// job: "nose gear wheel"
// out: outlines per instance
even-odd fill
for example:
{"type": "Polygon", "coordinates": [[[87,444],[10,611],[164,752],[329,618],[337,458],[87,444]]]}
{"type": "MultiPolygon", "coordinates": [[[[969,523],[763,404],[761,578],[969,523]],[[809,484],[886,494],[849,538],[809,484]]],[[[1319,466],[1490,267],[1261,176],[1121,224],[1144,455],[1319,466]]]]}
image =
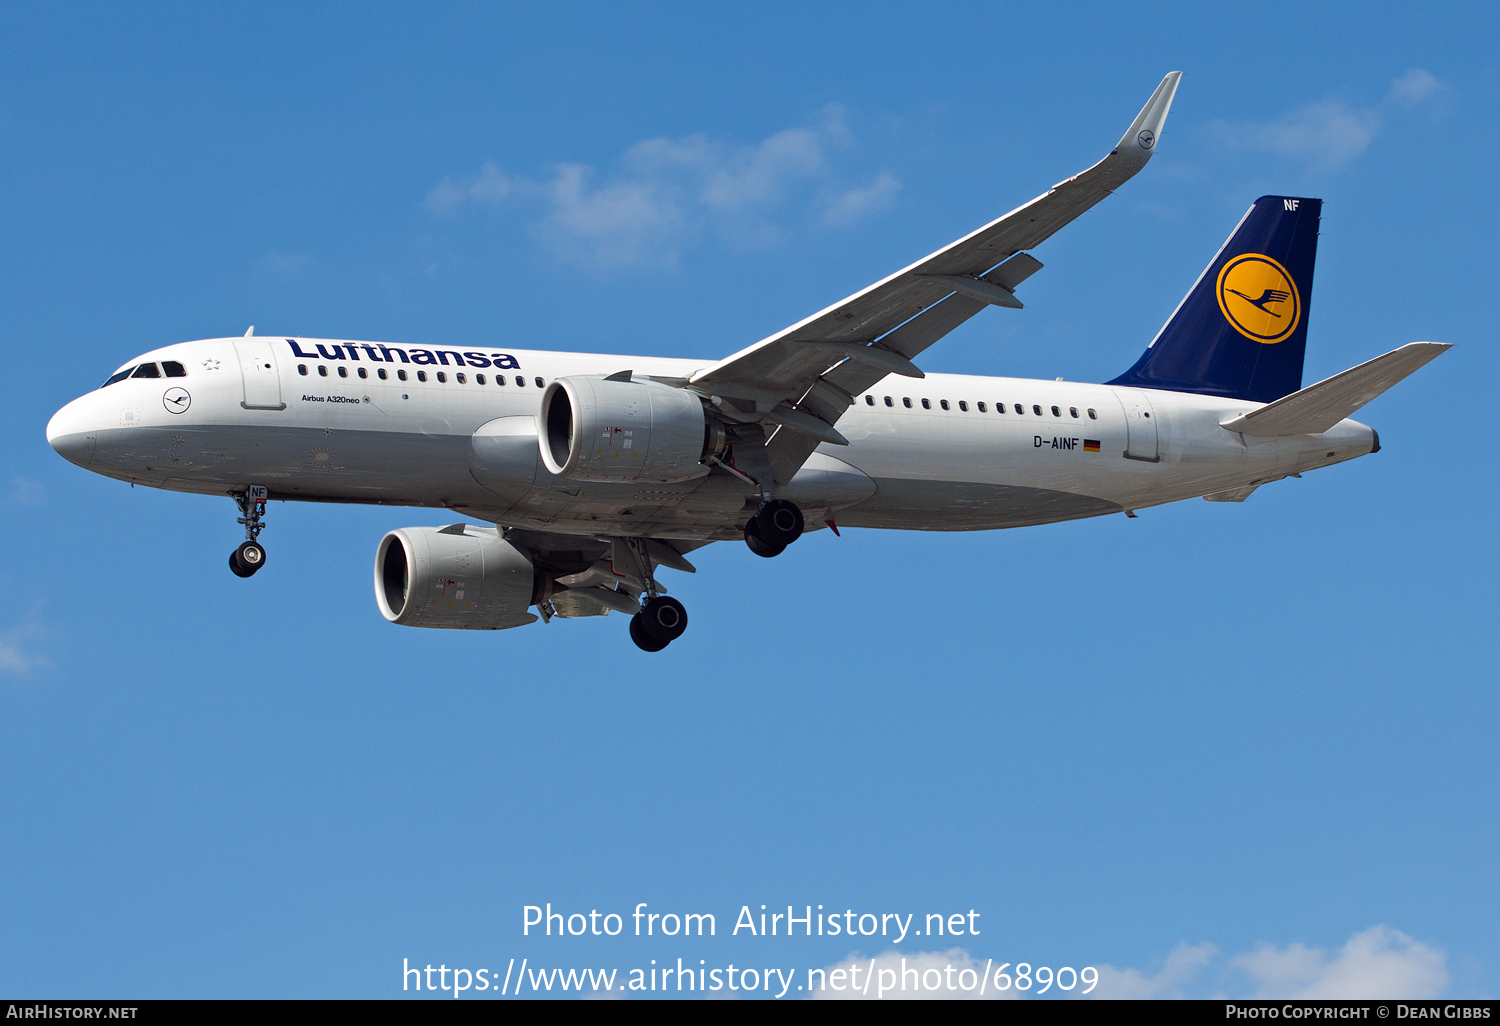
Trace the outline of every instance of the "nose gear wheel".
{"type": "Polygon", "coordinates": [[[265,550],[255,541],[246,541],[236,548],[231,554],[229,560],[230,569],[238,576],[243,577],[251,576],[264,565],[266,558],[265,550]]]}
{"type": "Polygon", "coordinates": [[[239,577],[248,578],[260,569],[266,562],[266,551],[258,542],[258,536],[265,526],[262,522],[269,490],[264,486],[252,486],[233,497],[242,515],[237,522],[246,528],[246,540],[229,555],[229,568],[239,577]]]}

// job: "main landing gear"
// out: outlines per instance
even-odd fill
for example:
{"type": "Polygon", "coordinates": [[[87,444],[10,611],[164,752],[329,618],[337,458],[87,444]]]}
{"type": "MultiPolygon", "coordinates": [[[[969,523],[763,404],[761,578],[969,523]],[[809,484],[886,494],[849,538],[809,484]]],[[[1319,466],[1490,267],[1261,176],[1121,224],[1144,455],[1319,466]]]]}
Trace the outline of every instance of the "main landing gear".
{"type": "Polygon", "coordinates": [[[640,649],[649,652],[658,652],[684,633],[687,625],[687,613],[682,603],[666,595],[657,595],[647,599],[639,612],[632,617],[629,628],[630,637],[640,649]]]}
{"type": "Polygon", "coordinates": [[[269,489],[264,486],[251,486],[245,493],[233,495],[242,515],[237,522],[245,526],[247,539],[230,554],[229,565],[232,572],[242,578],[249,578],[262,567],[266,560],[266,552],[257,539],[264,526],[262,522],[269,489]]]}
{"type": "Polygon", "coordinates": [[[794,504],[785,500],[770,500],[762,505],[755,515],[747,522],[744,529],[746,545],[757,555],[768,558],[778,555],[804,532],[804,519],[800,509],[794,504]]]}
{"type": "Polygon", "coordinates": [[[685,633],[688,621],[686,609],[680,601],[659,592],[653,574],[654,561],[644,540],[635,538],[624,539],[626,547],[635,561],[647,595],[639,610],[630,620],[629,633],[632,641],[645,652],[658,652],[685,633]]]}

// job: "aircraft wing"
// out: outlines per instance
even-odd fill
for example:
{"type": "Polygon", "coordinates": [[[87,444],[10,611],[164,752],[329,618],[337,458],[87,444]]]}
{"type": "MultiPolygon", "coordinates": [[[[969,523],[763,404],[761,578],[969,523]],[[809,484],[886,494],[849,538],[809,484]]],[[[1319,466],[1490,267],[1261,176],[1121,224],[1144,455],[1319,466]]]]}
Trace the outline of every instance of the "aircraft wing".
{"type": "MultiPolygon", "coordinates": [[[[1039,197],[890,276],[752,346],[692,375],[691,386],[712,396],[725,418],[764,430],[769,469],[777,484],[789,481],[820,442],[848,444],[833,426],[858,394],[891,373],[922,377],[912,358],[988,305],[1021,308],[1014,288],[1043,265],[1026,252],[1099,202],[1140,170],[1153,154],[1182,73],[1173,71],[1165,77],[1116,147],[1097,164],[1057,185],[1039,197]]],[[[737,465],[754,473],[737,451],[737,465]]]]}

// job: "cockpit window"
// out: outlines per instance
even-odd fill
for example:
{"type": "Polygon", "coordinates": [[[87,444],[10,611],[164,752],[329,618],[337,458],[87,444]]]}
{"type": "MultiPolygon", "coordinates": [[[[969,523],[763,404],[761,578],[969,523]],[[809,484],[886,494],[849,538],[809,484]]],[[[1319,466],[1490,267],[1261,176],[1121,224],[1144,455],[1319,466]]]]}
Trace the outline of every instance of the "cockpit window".
{"type": "Polygon", "coordinates": [[[138,366],[132,377],[137,378],[160,378],[161,374],[155,363],[146,363],[138,366]]]}
{"type": "Polygon", "coordinates": [[[106,387],[129,377],[135,369],[133,365],[117,372],[106,380],[101,387],[106,387]]]}
{"type": "Polygon", "coordinates": [[[185,377],[186,373],[185,369],[181,363],[176,361],[163,361],[161,365],[166,377],[172,378],[177,377],[185,377]]]}

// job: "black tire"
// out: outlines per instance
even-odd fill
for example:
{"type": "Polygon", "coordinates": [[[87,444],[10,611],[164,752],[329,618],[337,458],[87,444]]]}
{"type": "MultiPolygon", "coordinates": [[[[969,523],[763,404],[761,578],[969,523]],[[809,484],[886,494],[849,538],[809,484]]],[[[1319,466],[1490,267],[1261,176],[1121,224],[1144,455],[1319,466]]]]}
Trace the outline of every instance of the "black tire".
{"type": "Polygon", "coordinates": [[[243,569],[238,561],[238,550],[233,550],[230,555],[228,561],[230,570],[237,576],[243,578],[247,578],[252,575],[254,571],[243,569]]]}
{"type": "Polygon", "coordinates": [[[757,555],[767,558],[775,557],[784,551],[786,545],[777,545],[767,542],[758,532],[756,520],[752,518],[745,527],[745,541],[750,550],[757,555]]]}
{"type": "Polygon", "coordinates": [[[761,507],[754,518],[761,538],[774,545],[786,546],[796,541],[804,531],[804,518],[799,508],[794,504],[785,500],[772,500],[761,507]]]}
{"type": "Polygon", "coordinates": [[[231,559],[241,570],[246,571],[241,575],[247,577],[255,573],[264,565],[266,558],[266,552],[257,542],[246,541],[234,550],[231,559]]]}
{"type": "Polygon", "coordinates": [[[643,628],[641,614],[637,613],[630,619],[629,633],[632,640],[641,650],[648,652],[657,652],[667,647],[668,642],[659,640],[648,635],[643,628]]]}
{"type": "Polygon", "coordinates": [[[648,636],[667,644],[681,636],[687,627],[688,618],[685,608],[681,602],[668,596],[659,595],[646,601],[638,615],[641,625],[641,631],[648,636]]]}

